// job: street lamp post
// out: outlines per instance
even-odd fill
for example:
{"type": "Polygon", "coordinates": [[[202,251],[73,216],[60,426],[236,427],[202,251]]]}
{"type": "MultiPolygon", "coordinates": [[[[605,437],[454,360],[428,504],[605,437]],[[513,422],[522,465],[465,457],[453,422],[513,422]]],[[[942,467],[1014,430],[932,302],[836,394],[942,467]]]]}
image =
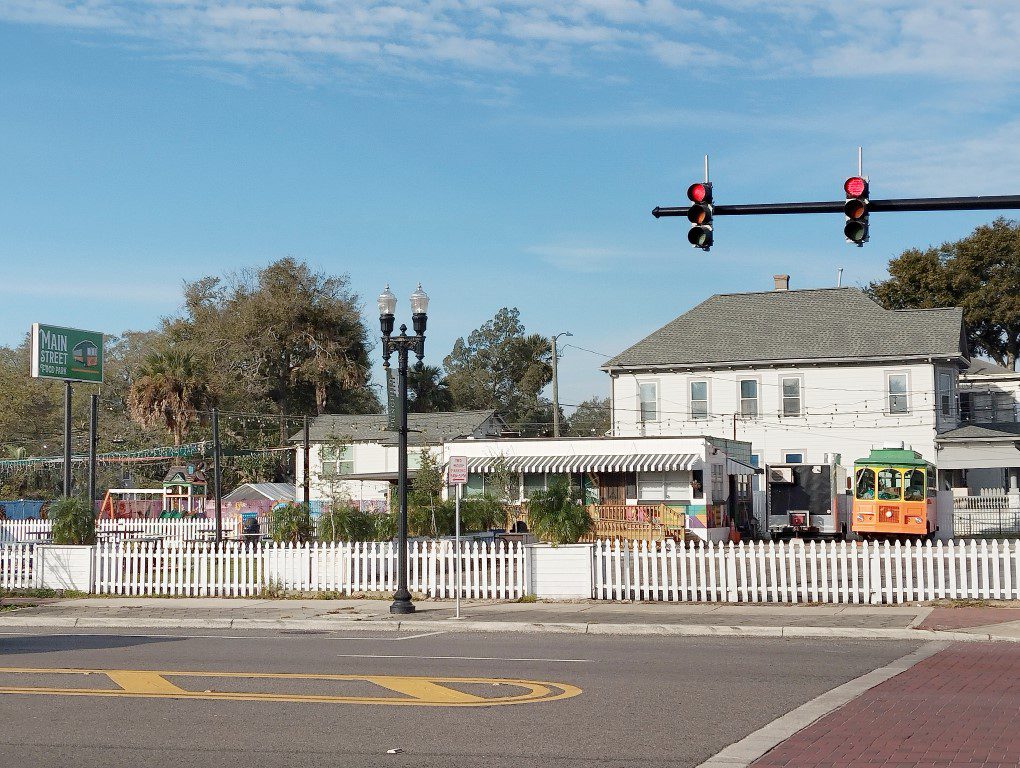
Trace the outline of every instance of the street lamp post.
{"type": "Polygon", "coordinates": [[[559,414],[558,381],[558,362],[557,341],[560,336],[572,337],[573,333],[569,332],[562,332],[551,337],[552,347],[552,384],[553,406],[553,434],[554,438],[560,437],[559,414]]]}
{"type": "Polygon", "coordinates": [[[429,299],[420,284],[410,297],[414,336],[407,336],[407,326],[401,324],[399,336],[393,336],[395,310],[397,299],[387,286],[378,298],[383,347],[384,368],[388,369],[391,354],[396,351],[398,359],[398,519],[398,586],[389,611],[394,614],[408,614],[416,611],[407,586],[407,471],[408,436],[407,415],[407,388],[408,354],[413,351],[420,364],[424,355],[424,343],[429,299]]]}

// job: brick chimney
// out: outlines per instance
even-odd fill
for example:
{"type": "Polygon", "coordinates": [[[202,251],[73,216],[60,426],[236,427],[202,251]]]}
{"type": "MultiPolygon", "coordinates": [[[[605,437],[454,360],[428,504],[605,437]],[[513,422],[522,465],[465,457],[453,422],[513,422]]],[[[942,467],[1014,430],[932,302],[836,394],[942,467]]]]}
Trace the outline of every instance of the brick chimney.
{"type": "Polygon", "coordinates": [[[774,291],[789,291],[789,284],[790,276],[787,274],[773,275],[774,285],[774,291]]]}

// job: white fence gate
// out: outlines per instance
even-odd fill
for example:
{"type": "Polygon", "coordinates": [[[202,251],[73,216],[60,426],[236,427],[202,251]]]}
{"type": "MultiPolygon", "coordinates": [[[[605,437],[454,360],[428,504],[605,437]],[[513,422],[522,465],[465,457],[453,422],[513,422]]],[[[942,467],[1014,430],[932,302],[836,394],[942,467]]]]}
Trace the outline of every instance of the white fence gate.
{"type": "Polygon", "coordinates": [[[890,543],[818,542],[711,544],[704,546],[685,546],[670,542],[599,542],[593,547],[595,599],[704,602],[885,604],[942,599],[1020,599],[1020,541],[970,541],[956,542],[890,543]]]}

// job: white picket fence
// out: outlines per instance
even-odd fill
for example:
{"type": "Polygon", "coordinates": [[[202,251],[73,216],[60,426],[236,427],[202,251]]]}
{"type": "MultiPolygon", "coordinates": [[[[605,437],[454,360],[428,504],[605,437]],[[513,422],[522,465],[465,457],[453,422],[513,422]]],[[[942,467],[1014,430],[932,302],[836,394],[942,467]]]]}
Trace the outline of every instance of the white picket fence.
{"type": "MultiPolygon", "coordinates": [[[[1020,541],[964,541],[915,544],[823,542],[685,544],[672,542],[627,542],[602,540],[591,546],[591,559],[580,558],[585,570],[591,565],[592,598],[614,600],[755,603],[891,604],[942,599],[1020,600],[1020,541]]],[[[110,540],[96,545],[88,556],[93,557],[95,594],[245,597],[281,591],[332,592],[341,595],[396,590],[397,550],[393,542],[277,544],[110,540]]],[[[463,597],[511,600],[542,590],[530,566],[531,549],[518,543],[491,541],[463,542],[458,554],[452,541],[413,541],[408,548],[409,589],[437,599],[455,595],[455,563],[460,557],[463,597]]],[[[38,544],[0,543],[0,589],[36,587],[38,544]]],[[[576,548],[563,548],[564,553],[576,559],[576,548]]],[[[557,552],[556,548],[544,548],[543,558],[557,552]]]]}
{"type": "Polygon", "coordinates": [[[895,543],[815,542],[712,544],[705,546],[685,546],[670,542],[598,542],[593,548],[593,578],[595,599],[692,602],[889,604],[940,599],[1020,599],[1020,541],[969,541],[954,542],[895,543]]]}
{"type": "Polygon", "coordinates": [[[16,544],[0,543],[0,589],[4,590],[32,588],[36,586],[34,567],[34,546],[30,544],[16,544]]]}
{"type": "MultiPolygon", "coordinates": [[[[101,519],[97,521],[97,533],[102,537],[131,538],[159,538],[176,541],[185,541],[211,537],[215,530],[215,521],[207,519],[101,519]]],[[[0,520],[0,541],[13,542],[45,541],[51,534],[52,522],[48,520],[0,520]]],[[[239,521],[235,516],[224,520],[222,528],[223,536],[237,536],[239,521]]],[[[267,521],[260,520],[264,530],[267,521]]]]}
{"type": "MultiPolygon", "coordinates": [[[[95,592],[101,594],[241,597],[258,595],[267,589],[309,592],[335,592],[346,595],[368,592],[393,592],[397,586],[397,549],[393,542],[274,544],[227,542],[219,545],[193,542],[157,541],[153,542],[109,541],[96,545],[95,592]]],[[[515,600],[526,593],[524,546],[518,543],[488,542],[463,542],[459,551],[462,571],[461,597],[515,600]]],[[[410,591],[436,598],[454,597],[456,552],[453,542],[415,541],[408,546],[408,583],[410,591]]]]}

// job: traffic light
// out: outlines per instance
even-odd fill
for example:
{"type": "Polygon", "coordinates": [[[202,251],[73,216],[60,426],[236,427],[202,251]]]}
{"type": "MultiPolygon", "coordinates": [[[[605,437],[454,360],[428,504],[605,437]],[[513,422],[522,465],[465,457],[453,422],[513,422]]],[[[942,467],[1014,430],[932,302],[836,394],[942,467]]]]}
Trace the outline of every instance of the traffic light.
{"type": "Polygon", "coordinates": [[[712,185],[708,182],[691,184],[686,193],[691,203],[688,209],[687,216],[691,224],[687,239],[693,246],[708,252],[713,242],[713,236],[712,215],[713,211],[712,198],[712,185]]]}
{"type": "Polygon", "coordinates": [[[860,247],[869,240],[869,198],[869,186],[866,178],[859,176],[854,176],[847,179],[844,184],[846,199],[844,206],[845,220],[844,233],[847,241],[860,247]]]}

